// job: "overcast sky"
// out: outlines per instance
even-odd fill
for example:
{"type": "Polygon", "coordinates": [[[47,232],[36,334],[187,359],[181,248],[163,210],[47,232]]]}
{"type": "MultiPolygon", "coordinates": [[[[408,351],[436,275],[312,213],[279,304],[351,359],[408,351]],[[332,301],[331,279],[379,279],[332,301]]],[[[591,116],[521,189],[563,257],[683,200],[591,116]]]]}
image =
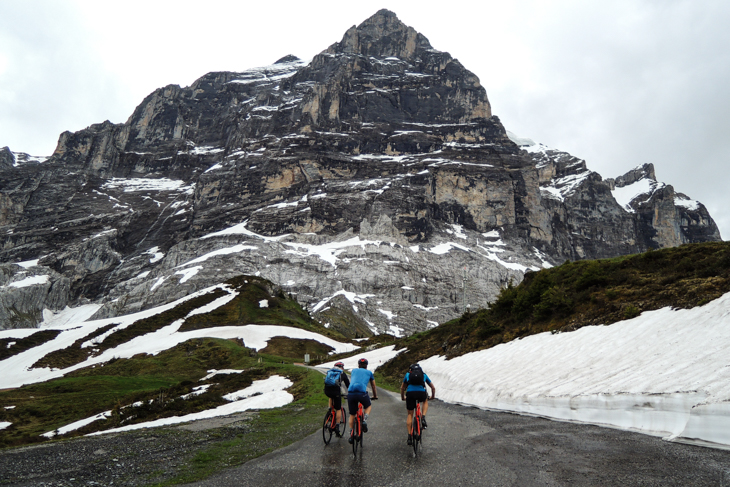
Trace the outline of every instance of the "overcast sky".
{"type": "Polygon", "coordinates": [[[331,1],[196,1],[0,0],[0,147],[41,156],[51,154],[62,131],[76,131],[101,121],[124,122],[147,94],[166,84],[188,85],[209,71],[237,71],[270,64],[289,53],[307,60],[341,38],[345,31],[385,7],[395,12],[403,22],[425,35],[436,49],[448,52],[479,77],[487,91],[493,111],[510,131],[585,159],[589,168],[611,178],[647,162],[654,163],[658,180],[706,204],[726,240],[730,238],[730,8],[728,0],[533,0],[482,0],[471,2],[385,0],[379,3],[331,1]]]}

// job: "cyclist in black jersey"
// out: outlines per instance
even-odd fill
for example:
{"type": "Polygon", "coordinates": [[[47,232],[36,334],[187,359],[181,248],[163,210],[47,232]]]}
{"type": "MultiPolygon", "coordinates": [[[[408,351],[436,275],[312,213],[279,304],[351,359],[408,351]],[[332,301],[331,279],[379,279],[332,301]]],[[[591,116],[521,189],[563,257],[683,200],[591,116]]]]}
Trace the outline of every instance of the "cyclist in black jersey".
{"type": "Polygon", "coordinates": [[[337,362],[332,369],[329,370],[325,376],[325,382],[324,393],[329,399],[329,407],[335,409],[336,413],[336,421],[337,423],[335,432],[338,437],[344,434],[344,431],[340,432],[339,430],[339,426],[342,415],[342,395],[340,382],[344,382],[349,388],[350,382],[348,377],[344,370],[344,362],[337,362]],[[334,383],[331,384],[327,383],[328,378],[337,376],[338,374],[340,376],[329,381],[334,383]]]}
{"type": "Polygon", "coordinates": [[[426,390],[426,383],[431,389],[431,399],[435,399],[435,386],[428,376],[422,370],[418,364],[413,364],[409,367],[409,371],[405,376],[400,389],[402,401],[406,401],[406,405],[408,413],[407,417],[408,445],[412,445],[411,427],[413,420],[414,409],[416,408],[416,402],[423,402],[422,411],[422,427],[427,428],[426,418],[426,414],[428,410],[428,394],[426,390]]]}

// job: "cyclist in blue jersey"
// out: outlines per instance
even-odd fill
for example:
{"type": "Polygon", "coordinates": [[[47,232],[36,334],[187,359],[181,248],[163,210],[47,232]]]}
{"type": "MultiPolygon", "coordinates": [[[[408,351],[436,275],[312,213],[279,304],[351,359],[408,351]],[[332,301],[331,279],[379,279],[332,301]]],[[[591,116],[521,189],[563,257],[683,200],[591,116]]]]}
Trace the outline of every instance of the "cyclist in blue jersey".
{"type": "MultiPolygon", "coordinates": [[[[355,416],[357,416],[358,404],[362,404],[364,409],[364,419],[362,423],[362,428],[363,432],[368,432],[367,421],[371,408],[371,402],[367,392],[367,385],[370,384],[372,389],[373,395],[372,399],[378,399],[375,381],[372,371],[367,370],[368,362],[366,358],[361,358],[358,362],[358,368],[352,370],[348,392],[348,405],[350,410],[349,423],[350,430],[352,430],[355,416]]],[[[353,437],[351,436],[348,441],[353,443],[353,437]]]]}
{"type": "Polygon", "coordinates": [[[411,427],[413,419],[414,410],[416,407],[416,402],[423,402],[422,411],[422,427],[427,428],[426,415],[428,408],[428,396],[425,385],[428,384],[431,389],[431,399],[435,399],[435,386],[418,364],[413,364],[409,367],[409,371],[405,376],[400,388],[401,400],[406,401],[406,405],[408,413],[407,418],[408,445],[412,445],[411,427]]]}

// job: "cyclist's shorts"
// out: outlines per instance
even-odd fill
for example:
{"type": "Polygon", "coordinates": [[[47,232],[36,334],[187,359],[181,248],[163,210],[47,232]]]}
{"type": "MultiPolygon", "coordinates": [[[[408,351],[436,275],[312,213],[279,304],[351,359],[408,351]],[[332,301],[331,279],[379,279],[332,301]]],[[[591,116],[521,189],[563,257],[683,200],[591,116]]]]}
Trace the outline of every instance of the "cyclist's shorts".
{"type": "Polygon", "coordinates": [[[333,408],[340,411],[342,402],[341,401],[341,394],[340,387],[335,385],[331,386],[325,385],[324,390],[325,395],[333,400],[333,408]]]}
{"type": "Polygon", "coordinates": [[[423,402],[428,399],[428,395],[426,391],[411,391],[406,393],[406,404],[407,410],[414,410],[416,406],[416,402],[423,402]]]}
{"type": "Polygon", "coordinates": [[[362,403],[364,410],[371,406],[371,401],[369,396],[367,392],[361,393],[357,393],[350,392],[348,395],[348,406],[350,410],[350,415],[354,416],[357,414],[358,404],[362,403]]]}

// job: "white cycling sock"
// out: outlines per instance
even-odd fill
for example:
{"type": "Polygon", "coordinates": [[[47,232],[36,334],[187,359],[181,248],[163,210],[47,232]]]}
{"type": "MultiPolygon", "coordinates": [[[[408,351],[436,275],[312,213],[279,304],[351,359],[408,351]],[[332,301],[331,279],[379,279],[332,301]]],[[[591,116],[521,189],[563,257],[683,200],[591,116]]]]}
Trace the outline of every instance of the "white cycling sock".
{"type": "Polygon", "coordinates": [[[368,420],[368,416],[369,416],[366,412],[364,415],[364,420],[366,421],[368,420]]]}

